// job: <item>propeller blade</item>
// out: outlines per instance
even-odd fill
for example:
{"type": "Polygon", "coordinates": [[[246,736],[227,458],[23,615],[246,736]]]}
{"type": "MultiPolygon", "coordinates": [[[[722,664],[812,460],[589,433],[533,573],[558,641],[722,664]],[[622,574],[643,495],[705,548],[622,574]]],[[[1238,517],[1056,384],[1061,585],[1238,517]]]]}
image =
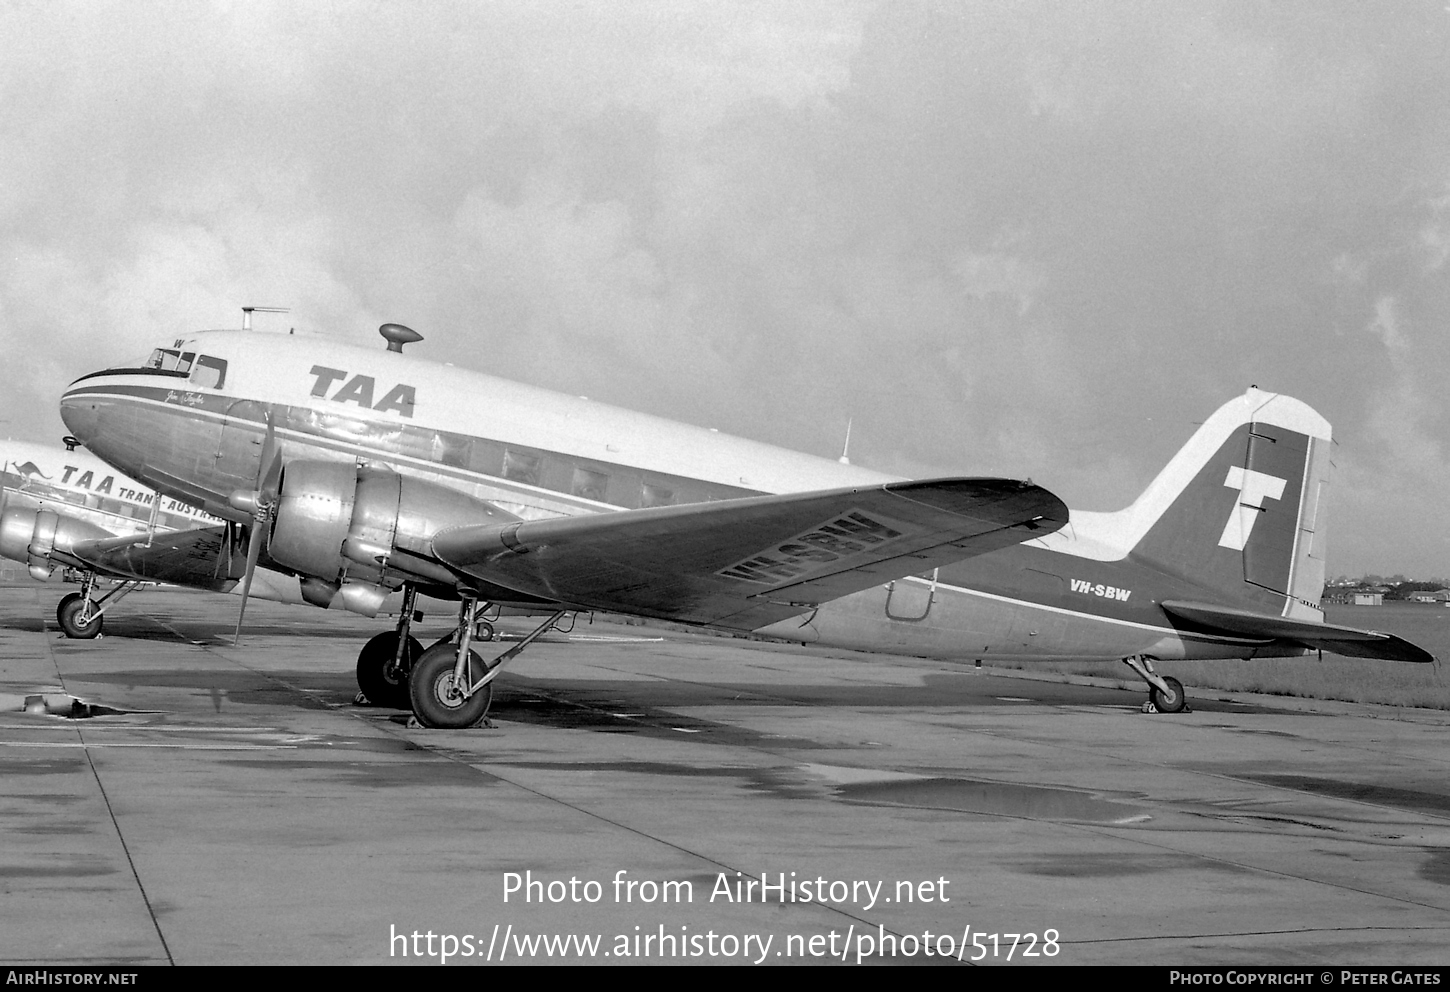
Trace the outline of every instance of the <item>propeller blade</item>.
{"type": "Polygon", "coordinates": [[[236,524],[229,520],[224,522],[222,536],[214,571],[214,578],[221,578],[224,574],[230,576],[234,551],[236,524]]]}
{"type": "Polygon", "coordinates": [[[236,630],[234,636],[234,647],[240,643],[240,635],[255,568],[259,557],[262,540],[263,521],[259,520],[254,522],[248,540],[246,566],[244,576],[241,602],[236,630]]]}
{"type": "Polygon", "coordinates": [[[249,502],[253,512],[253,522],[248,535],[245,570],[243,579],[242,596],[234,642],[234,646],[240,643],[240,635],[254,574],[267,528],[276,502],[282,466],[280,447],[276,442],[274,421],[270,409],[266,414],[266,428],[259,460],[256,489],[246,501],[237,498],[244,494],[234,494],[232,501],[234,505],[249,502]]]}
{"type": "Polygon", "coordinates": [[[260,458],[257,488],[263,504],[270,505],[275,502],[282,469],[280,445],[276,442],[274,420],[269,410],[266,417],[266,426],[260,458]]]}

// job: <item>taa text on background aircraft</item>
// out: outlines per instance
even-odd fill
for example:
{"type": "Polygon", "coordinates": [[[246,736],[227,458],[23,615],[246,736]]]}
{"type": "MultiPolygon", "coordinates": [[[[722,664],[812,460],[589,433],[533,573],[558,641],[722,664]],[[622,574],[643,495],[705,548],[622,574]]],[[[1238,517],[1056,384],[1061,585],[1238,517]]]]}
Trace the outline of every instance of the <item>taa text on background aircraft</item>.
{"type": "Polygon", "coordinates": [[[358,658],[359,686],[376,703],[410,706],[424,726],[471,727],[487,714],[493,677],[555,618],[487,665],[471,649],[473,617],[490,602],[540,611],[608,611],[843,647],[960,660],[1124,660],[1145,680],[1158,710],[1183,709],[1182,685],[1153,671],[1154,660],[1274,657],[1324,650],[1362,657],[1430,662],[1431,656],[1398,637],[1324,623],[1317,605],[1323,586],[1330,426],[1298,400],[1253,389],[1217,410],[1131,507],[1114,513],[1073,512],[1040,486],[1000,478],[910,481],[401,354],[422,336],[398,324],[384,324],[387,351],[252,331],[207,331],[173,340],[135,366],[103,370],[75,380],[61,399],[63,421],[96,456],[159,490],[249,527],[247,574],[265,546],[273,566],[295,573],[305,600],[374,615],[390,590],[402,588],[406,601],[397,630],[373,639],[358,658]],[[461,601],[455,636],[424,651],[408,630],[419,590],[461,601]]]}

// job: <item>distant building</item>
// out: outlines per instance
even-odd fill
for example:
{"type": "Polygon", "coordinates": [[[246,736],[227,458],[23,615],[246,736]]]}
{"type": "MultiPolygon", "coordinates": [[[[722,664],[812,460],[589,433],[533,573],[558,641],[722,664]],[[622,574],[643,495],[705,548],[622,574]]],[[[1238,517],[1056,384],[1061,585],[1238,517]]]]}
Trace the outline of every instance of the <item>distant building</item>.
{"type": "Polygon", "coordinates": [[[1409,594],[1406,598],[1410,602],[1430,604],[1450,605],[1450,589],[1443,588],[1435,591],[1416,591],[1409,594]]]}
{"type": "Polygon", "coordinates": [[[1329,605],[1382,606],[1386,588],[1379,586],[1350,586],[1330,587],[1325,590],[1322,602],[1329,605]]]}

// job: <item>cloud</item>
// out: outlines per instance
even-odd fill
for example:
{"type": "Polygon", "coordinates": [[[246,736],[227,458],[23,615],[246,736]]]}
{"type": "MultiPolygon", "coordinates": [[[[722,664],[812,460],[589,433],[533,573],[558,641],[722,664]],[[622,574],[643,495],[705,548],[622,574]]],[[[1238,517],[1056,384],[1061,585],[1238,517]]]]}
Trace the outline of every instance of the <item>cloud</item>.
{"type": "Polygon", "coordinates": [[[1412,520],[1430,520],[1450,414],[1431,401],[1450,368],[1436,330],[1450,306],[1445,284],[1450,18],[1393,3],[940,3],[923,0],[723,4],[538,2],[9,5],[0,9],[0,253],[0,339],[22,382],[0,405],[14,432],[58,433],[53,398],[67,379],[189,327],[235,324],[242,304],[292,306],[271,324],[375,345],[376,324],[395,319],[423,331],[428,355],[834,457],[854,416],[853,462],[913,475],[996,472],[1031,476],[1088,509],[1123,506],[1213,409],[1251,383],[1301,396],[1337,423],[1346,513],[1336,513],[1331,569],[1434,570],[1437,560],[1412,520]],[[1369,511],[1386,491],[1400,492],[1392,519],[1369,511]]]}
{"type": "Polygon", "coordinates": [[[1395,306],[1395,299],[1386,294],[1375,301],[1374,319],[1369,325],[1367,330],[1382,341],[1386,349],[1392,352],[1403,352],[1409,348],[1409,342],[1401,329],[1395,306]]]}

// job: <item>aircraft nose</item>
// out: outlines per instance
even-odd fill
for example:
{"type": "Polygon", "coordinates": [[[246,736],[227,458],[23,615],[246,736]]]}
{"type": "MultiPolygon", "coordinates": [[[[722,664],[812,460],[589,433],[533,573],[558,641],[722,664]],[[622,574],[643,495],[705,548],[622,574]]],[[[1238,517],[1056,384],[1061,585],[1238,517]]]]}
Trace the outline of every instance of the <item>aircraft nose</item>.
{"type": "Polygon", "coordinates": [[[78,394],[73,390],[68,390],[60,399],[60,415],[69,432],[83,443],[87,443],[94,439],[100,420],[99,404],[94,400],[78,394]]]}

